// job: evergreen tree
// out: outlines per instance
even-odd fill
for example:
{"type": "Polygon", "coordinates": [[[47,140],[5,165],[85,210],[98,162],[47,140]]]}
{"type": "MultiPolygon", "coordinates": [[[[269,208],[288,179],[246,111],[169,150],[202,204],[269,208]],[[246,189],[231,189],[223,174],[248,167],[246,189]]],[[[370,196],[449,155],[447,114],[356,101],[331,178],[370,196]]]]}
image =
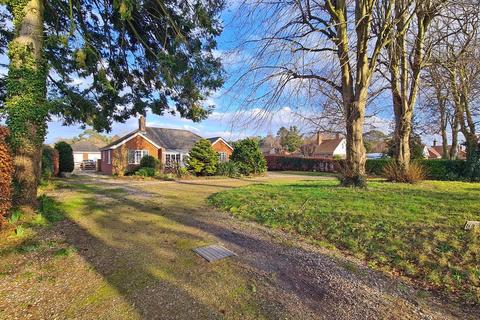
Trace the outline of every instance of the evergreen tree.
{"type": "Polygon", "coordinates": [[[187,169],[197,175],[204,176],[208,175],[212,175],[216,173],[218,162],[218,154],[213,148],[210,142],[206,139],[202,139],[197,141],[194,146],[189,153],[187,163],[187,169]]]}
{"type": "Polygon", "coordinates": [[[72,172],[74,169],[74,162],[73,151],[71,147],[68,143],[62,141],[55,144],[55,149],[58,151],[59,155],[59,172],[72,172]]]}
{"type": "Polygon", "coordinates": [[[234,149],[232,154],[229,160],[234,162],[238,168],[240,173],[244,175],[259,174],[266,172],[267,168],[265,159],[259,147],[258,140],[249,138],[249,139],[240,140],[234,144],[234,149]]]}
{"type": "Polygon", "coordinates": [[[281,127],[278,132],[277,135],[279,137],[280,143],[283,149],[289,152],[293,152],[299,149],[303,142],[302,137],[299,130],[296,126],[292,126],[288,129],[284,128],[286,127],[281,127]]]}

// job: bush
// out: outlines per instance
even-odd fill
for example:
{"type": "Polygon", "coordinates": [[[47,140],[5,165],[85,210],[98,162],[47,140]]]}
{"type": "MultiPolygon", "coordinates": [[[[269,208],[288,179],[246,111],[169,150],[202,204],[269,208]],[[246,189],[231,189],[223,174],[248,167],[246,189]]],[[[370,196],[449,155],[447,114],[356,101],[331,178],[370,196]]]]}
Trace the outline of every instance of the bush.
{"type": "Polygon", "coordinates": [[[238,177],[240,176],[239,169],[235,163],[236,162],[231,161],[227,161],[227,162],[220,163],[217,168],[217,170],[216,175],[223,176],[225,176],[233,178],[238,177]]]}
{"type": "Polygon", "coordinates": [[[233,161],[237,167],[239,171],[239,173],[247,176],[253,174],[261,174],[267,171],[267,163],[265,158],[261,152],[259,146],[258,141],[254,139],[248,138],[247,139],[241,140],[235,143],[233,152],[230,158],[230,161],[233,161]]]}
{"type": "Polygon", "coordinates": [[[291,157],[283,156],[267,156],[265,157],[267,164],[268,170],[275,171],[300,171],[323,172],[336,172],[340,171],[341,164],[344,163],[340,160],[325,159],[315,158],[291,157]]]}
{"type": "Polygon", "coordinates": [[[127,174],[128,164],[128,151],[126,145],[124,145],[126,144],[122,145],[118,148],[114,150],[113,149],[112,170],[113,175],[121,177],[127,174]]]}
{"type": "Polygon", "coordinates": [[[157,170],[159,166],[160,163],[158,159],[150,155],[147,155],[143,157],[140,162],[140,168],[151,168],[155,170],[157,170]]]}
{"type": "Polygon", "coordinates": [[[367,159],[366,162],[365,166],[366,172],[368,175],[378,176],[382,176],[385,166],[392,162],[394,160],[390,159],[367,159]]]}
{"type": "Polygon", "coordinates": [[[464,173],[465,177],[470,181],[475,182],[480,182],[480,149],[475,150],[473,154],[469,157],[465,164],[464,173]]]}
{"type": "Polygon", "coordinates": [[[189,153],[189,156],[186,163],[188,170],[197,175],[202,176],[210,175],[214,175],[216,171],[218,163],[218,154],[213,148],[209,140],[201,139],[197,141],[189,153]]]}
{"type": "Polygon", "coordinates": [[[150,177],[154,177],[156,174],[156,170],[153,168],[148,167],[145,167],[138,169],[135,173],[136,176],[150,177]]]}
{"type": "Polygon", "coordinates": [[[8,147],[6,140],[9,132],[7,128],[3,127],[0,127],[0,194],[0,227],[4,221],[4,217],[6,216],[12,205],[12,182],[14,171],[14,166],[13,157],[8,147]]]}
{"type": "Polygon", "coordinates": [[[55,150],[49,146],[43,146],[42,153],[42,164],[41,168],[42,176],[49,178],[50,177],[55,174],[54,173],[54,156],[55,150]]]}
{"type": "Polygon", "coordinates": [[[74,169],[74,164],[73,151],[71,147],[68,143],[62,141],[55,144],[55,148],[59,153],[59,171],[62,172],[72,172],[74,169]]]}
{"type": "Polygon", "coordinates": [[[466,161],[462,160],[448,160],[438,159],[436,160],[423,160],[419,161],[426,169],[428,178],[434,180],[464,180],[465,176],[466,161]]]}
{"type": "Polygon", "coordinates": [[[426,179],[427,176],[425,168],[417,162],[412,162],[407,170],[405,170],[395,162],[393,161],[389,163],[384,167],[383,176],[389,181],[395,182],[410,183],[415,183],[426,179]]]}
{"type": "MultiPolygon", "coordinates": [[[[467,178],[465,174],[467,166],[467,162],[463,160],[451,160],[435,159],[433,160],[417,160],[416,162],[424,167],[427,179],[436,180],[464,180],[467,178]]],[[[394,160],[389,159],[370,159],[366,161],[366,168],[367,174],[377,176],[383,176],[384,168],[394,160]]]]}

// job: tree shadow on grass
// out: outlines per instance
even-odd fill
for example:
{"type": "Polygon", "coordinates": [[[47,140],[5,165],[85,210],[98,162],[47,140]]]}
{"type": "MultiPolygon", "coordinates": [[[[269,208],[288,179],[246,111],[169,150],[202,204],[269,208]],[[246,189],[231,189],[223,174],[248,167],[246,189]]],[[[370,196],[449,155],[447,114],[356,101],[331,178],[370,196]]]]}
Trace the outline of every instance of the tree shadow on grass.
{"type": "Polygon", "coordinates": [[[244,277],[231,260],[226,260],[210,264],[192,252],[193,248],[211,243],[212,239],[194,227],[179,224],[165,216],[165,210],[169,212],[175,208],[168,207],[163,210],[145,204],[140,200],[132,200],[127,193],[116,192],[109,194],[107,190],[94,186],[84,187],[70,186],[74,190],[82,195],[82,204],[78,212],[69,213],[70,218],[59,227],[64,234],[66,241],[117,291],[133,305],[143,319],[213,319],[226,317],[253,319],[260,317],[277,318],[289,312],[279,303],[262,306],[248,287],[251,280],[244,277]],[[102,204],[98,203],[98,198],[102,199],[102,204]],[[97,213],[85,215],[92,211],[97,213]]]}

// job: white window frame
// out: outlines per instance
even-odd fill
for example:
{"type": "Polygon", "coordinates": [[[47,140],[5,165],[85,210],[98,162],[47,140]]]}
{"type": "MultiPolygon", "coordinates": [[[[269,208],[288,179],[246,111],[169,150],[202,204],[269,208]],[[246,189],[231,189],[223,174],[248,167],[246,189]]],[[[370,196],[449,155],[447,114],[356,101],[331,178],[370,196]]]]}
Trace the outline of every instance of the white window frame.
{"type": "Polygon", "coordinates": [[[183,158],[181,153],[177,152],[167,152],[165,155],[165,166],[169,168],[175,166],[172,164],[176,164],[181,165],[183,162],[183,158]],[[173,162],[172,160],[173,157],[173,162]]]}
{"type": "Polygon", "coordinates": [[[107,164],[111,164],[111,158],[112,150],[108,150],[106,151],[107,157],[107,164]]]}
{"type": "Polygon", "coordinates": [[[218,156],[219,162],[227,162],[228,160],[228,156],[226,152],[218,152],[218,156]]]}
{"type": "Polygon", "coordinates": [[[142,158],[148,155],[150,155],[149,154],[148,150],[128,150],[127,156],[127,160],[128,164],[132,164],[136,165],[140,164],[142,158]],[[133,152],[133,161],[130,160],[132,159],[131,155],[133,152]]]}

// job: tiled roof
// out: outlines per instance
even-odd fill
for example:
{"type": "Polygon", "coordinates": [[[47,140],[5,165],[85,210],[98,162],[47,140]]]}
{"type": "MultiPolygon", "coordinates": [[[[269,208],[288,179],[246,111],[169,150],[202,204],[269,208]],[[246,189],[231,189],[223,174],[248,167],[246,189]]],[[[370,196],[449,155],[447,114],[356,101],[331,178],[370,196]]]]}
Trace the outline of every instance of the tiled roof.
{"type": "Polygon", "coordinates": [[[114,148],[123,141],[129,138],[138,133],[140,133],[150,140],[155,144],[160,147],[164,148],[168,150],[182,150],[187,151],[191,149],[196,142],[202,138],[202,137],[198,135],[187,130],[177,129],[164,128],[150,127],[146,127],[146,132],[141,132],[136,130],[111,143],[104,147],[100,149],[105,150],[114,148]]]}
{"type": "Polygon", "coordinates": [[[333,139],[323,140],[321,144],[320,145],[316,145],[315,150],[315,154],[332,154],[344,139],[345,138],[335,138],[337,139],[333,139]]]}
{"type": "Polygon", "coordinates": [[[435,147],[431,147],[429,148],[428,149],[428,154],[429,152],[428,158],[431,159],[438,159],[442,157],[441,154],[442,153],[437,152],[437,151],[435,147]]]}
{"type": "Polygon", "coordinates": [[[71,146],[73,151],[76,152],[100,152],[99,147],[98,147],[94,144],[88,141],[77,141],[79,142],[72,143],[71,146]]]}
{"type": "Polygon", "coordinates": [[[198,140],[202,139],[202,137],[196,134],[186,130],[176,129],[159,128],[153,127],[146,127],[146,137],[151,140],[156,144],[166,149],[181,150],[190,150],[193,146],[198,140]]]}

